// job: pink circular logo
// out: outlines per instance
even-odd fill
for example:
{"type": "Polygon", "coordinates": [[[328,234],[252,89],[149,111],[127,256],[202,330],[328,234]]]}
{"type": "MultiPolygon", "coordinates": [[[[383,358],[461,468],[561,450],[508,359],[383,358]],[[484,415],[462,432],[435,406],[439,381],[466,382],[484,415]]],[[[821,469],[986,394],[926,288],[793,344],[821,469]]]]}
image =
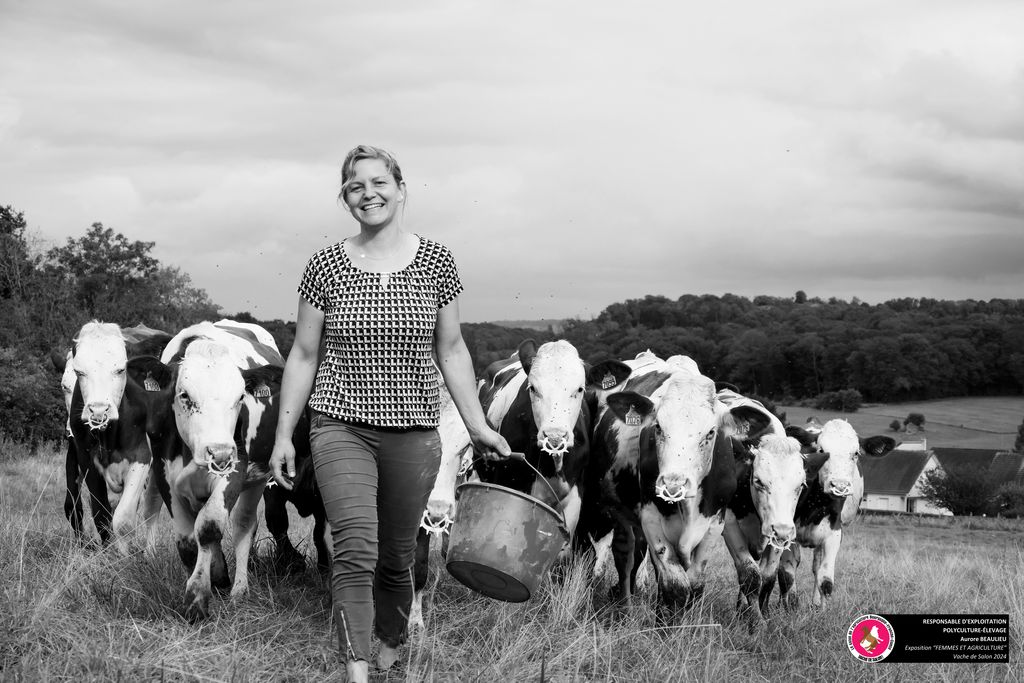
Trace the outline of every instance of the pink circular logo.
{"type": "Polygon", "coordinates": [[[891,624],[884,617],[869,614],[861,616],[854,620],[848,632],[847,643],[852,654],[862,661],[871,662],[881,661],[892,651],[895,639],[891,624]]]}

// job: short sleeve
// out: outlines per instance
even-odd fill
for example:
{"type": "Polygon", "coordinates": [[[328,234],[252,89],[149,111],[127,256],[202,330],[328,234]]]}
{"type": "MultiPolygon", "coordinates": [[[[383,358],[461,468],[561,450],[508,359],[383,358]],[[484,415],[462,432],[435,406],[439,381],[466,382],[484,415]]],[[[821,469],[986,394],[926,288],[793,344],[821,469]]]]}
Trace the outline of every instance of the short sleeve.
{"type": "Polygon", "coordinates": [[[323,265],[318,253],[313,256],[307,264],[297,290],[300,296],[320,311],[325,311],[327,303],[323,283],[323,265]]]}
{"type": "Polygon", "coordinates": [[[437,281],[438,287],[438,310],[449,304],[462,292],[464,288],[460,278],[454,257],[448,249],[444,248],[438,263],[437,281]]]}

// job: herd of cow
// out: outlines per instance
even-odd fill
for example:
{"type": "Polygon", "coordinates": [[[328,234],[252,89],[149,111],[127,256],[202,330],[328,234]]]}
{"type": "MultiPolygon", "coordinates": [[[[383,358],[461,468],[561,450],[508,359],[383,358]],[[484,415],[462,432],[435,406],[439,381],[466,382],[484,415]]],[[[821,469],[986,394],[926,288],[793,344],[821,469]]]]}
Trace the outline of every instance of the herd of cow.
{"type": "MultiPolygon", "coordinates": [[[[480,382],[480,399],[489,421],[525,459],[489,460],[475,456],[468,433],[442,385],[441,468],[424,514],[414,576],[416,589],[410,624],[422,626],[422,590],[425,585],[430,537],[445,534],[455,516],[457,481],[472,478],[524,492],[561,511],[572,538],[562,554],[593,553],[599,539],[609,539],[617,573],[616,598],[628,601],[636,588],[637,569],[647,555],[657,576],[659,604],[672,611],[683,608],[703,591],[709,548],[721,535],[737,568],[740,606],[755,627],[764,620],[776,580],[784,607],[797,606],[793,585],[803,546],[813,548],[814,605],[831,595],[843,529],[856,515],[864,488],[857,458],[885,456],[896,444],[884,435],[861,439],[846,421],[832,419],[814,433],[785,424],[759,403],[728,389],[719,389],[686,355],[662,359],[647,351],[632,359],[586,364],[566,340],[538,345],[527,339],[513,356],[493,364],[480,382]]],[[[284,361],[270,333],[256,325],[223,320],[193,325],[174,335],[142,326],[125,328],[93,321],[81,328],[64,360],[62,384],[68,408],[67,492],[64,510],[75,532],[84,539],[80,483],[86,482],[94,522],[102,542],[126,550],[131,531],[141,519],[147,528],[148,548],[153,551],[161,506],[171,514],[178,554],[191,573],[185,589],[186,617],[207,617],[213,587],[231,588],[232,598],[245,593],[259,500],[263,498],[267,526],[276,543],[276,560],[293,571],[304,569],[304,556],[289,543],[286,502],[316,521],[313,536],[320,570],[330,568],[325,519],[309,452],[308,419],[301,420],[294,434],[297,459],[293,490],[274,486],[269,468],[284,361]],[[235,567],[232,581],[220,543],[227,534],[234,544],[235,567]]]]}

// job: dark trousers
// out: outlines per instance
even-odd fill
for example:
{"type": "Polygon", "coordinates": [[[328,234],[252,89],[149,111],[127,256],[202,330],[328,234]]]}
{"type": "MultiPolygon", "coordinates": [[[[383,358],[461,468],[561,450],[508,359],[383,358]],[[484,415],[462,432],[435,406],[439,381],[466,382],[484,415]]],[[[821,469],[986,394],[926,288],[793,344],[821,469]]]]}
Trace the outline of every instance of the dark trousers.
{"type": "Polygon", "coordinates": [[[332,593],[340,647],[346,659],[369,659],[371,628],[380,641],[394,648],[405,641],[413,590],[412,571],[419,525],[440,465],[440,439],[436,429],[392,430],[349,423],[315,412],[311,424],[310,440],[318,485],[323,499],[333,538],[332,593]]]}

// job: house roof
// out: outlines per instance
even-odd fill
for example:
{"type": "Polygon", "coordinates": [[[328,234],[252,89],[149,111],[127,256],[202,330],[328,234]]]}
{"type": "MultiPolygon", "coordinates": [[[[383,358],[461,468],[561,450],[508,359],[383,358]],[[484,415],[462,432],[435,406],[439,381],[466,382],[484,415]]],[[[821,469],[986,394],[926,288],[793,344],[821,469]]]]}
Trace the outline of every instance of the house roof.
{"type": "Polygon", "coordinates": [[[968,467],[972,469],[987,469],[992,463],[998,451],[994,449],[981,449],[934,447],[932,449],[941,466],[945,469],[960,467],[968,467]]]}
{"type": "Polygon", "coordinates": [[[861,457],[859,465],[864,477],[864,493],[871,494],[907,495],[921,475],[931,453],[924,451],[907,451],[896,449],[883,458],[861,457]]]}
{"type": "Polygon", "coordinates": [[[1015,480],[1024,482],[1024,453],[1004,452],[998,452],[994,456],[990,466],[990,472],[999,482],[1006,482],[1015,480]]]}

